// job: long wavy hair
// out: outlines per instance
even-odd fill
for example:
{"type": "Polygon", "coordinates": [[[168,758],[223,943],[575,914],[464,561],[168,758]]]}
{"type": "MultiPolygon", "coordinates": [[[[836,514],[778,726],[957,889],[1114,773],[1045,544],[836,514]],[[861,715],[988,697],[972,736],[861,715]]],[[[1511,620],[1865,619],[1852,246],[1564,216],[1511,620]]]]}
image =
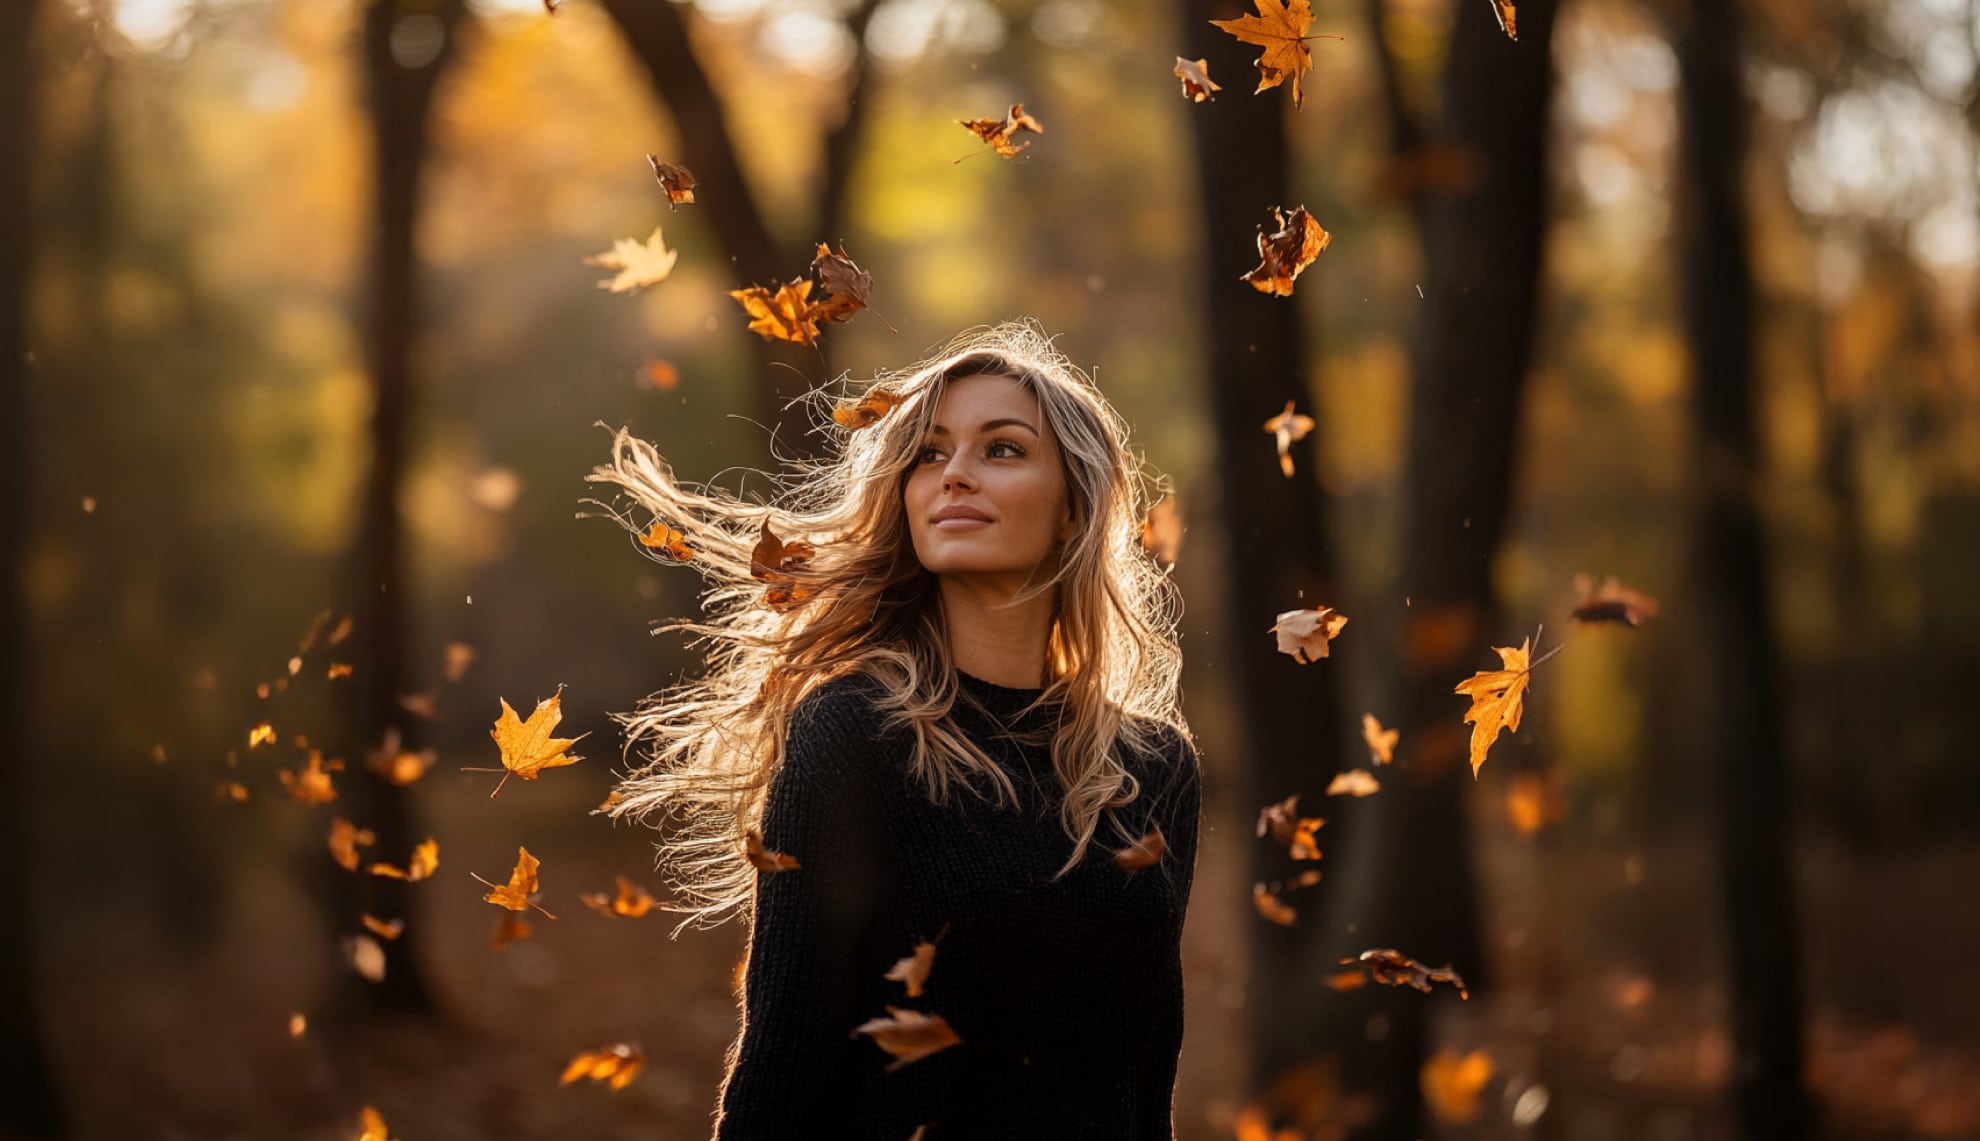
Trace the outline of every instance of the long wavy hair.
{"type": "Polygon", "coordinates": [[[1009,776],[951,718],[958,701],[974,704],[951,659],[937,577],[920,565],[913,548],[903,494],[947,383],[978,374],[1009,376],[1034,394],[1057,441],[1078,533],[1041,566],[1017,598],[1054,597],[1043,692],[1035,705],[1058,709],[1050,750],[1063,791],[1059,820],[1075,847],[1060,877],[1081,863],[1104,815],[1125,844],[1137,839],[1110,809],[1136,800],[1141,788],[1117,748],[1158,757],[1165,725],[1190,738],[1178,701],[1181,656],[1175,630],[1183,608],[1173,582],[1144,550],[1141,525],[1159,490],[1129,446],[1127,425],[1086,374],[1067,359],[1033,320],[968,329],[928,360],[833,395],[821,387],[800,398],[834,444],[822,460],[794,460],[767,503],[747,502],[721,488],[681,481],[653,447],[620,428],[613,437],[610,460],[585,478],[617,486],[632,507],[594,502],[636,535],[653,535],[657,524],[680,531],[691,554],[683,560],[706,578],[702,621],[677,620],[655,631],[689,631],[691,646],[710,645],[704,675],[652,695],[616,720],[626,729],[626,750],[645,753],[602,811],[660,829],[658,866],[675,898],[661,906],[688,916],[679,926],[712,925],[752,902],[757,875],[744,856],[747,833],[757,826],[795,708],[813,688],[859,671],[880,682],[878,732],[907,731],[913,742],[912,771],[937,804],[958,784],[981,796],[970,774],[988,778],[999,805],[1018,798],[1009,776]],[[796,604],[769,605],[751,561],[766,524],[779,539],[812,543],[811,557],[787,569],[796,604]],[[869,426],[848,429],[829,414],[876,393],[891,393],[899,402],[869,426]]]}

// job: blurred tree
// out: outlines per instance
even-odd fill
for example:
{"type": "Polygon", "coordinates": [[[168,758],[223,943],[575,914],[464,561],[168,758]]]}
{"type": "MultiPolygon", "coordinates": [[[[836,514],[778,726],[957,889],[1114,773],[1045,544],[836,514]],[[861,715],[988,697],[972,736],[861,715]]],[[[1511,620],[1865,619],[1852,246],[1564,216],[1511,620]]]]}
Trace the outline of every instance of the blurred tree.
{"type": "MultiPolygon", "coordinates": [[[[1415,122],[1402,98],[1394,61],[1382,53],[1383,84],[1391,114],[1391,165],[1419,223],[1424,256],[1423,305],[1415,336],[1402,509],[1401,589],[1407,606],[1399,674],[1378,684],[1378,707],[1391,710],[1400,733],[1399,768],[1386,775],[1382,793],[1343,813],[1330,845],[1331,883],[1322,930],[1354,933],[1341,952],[1391,946],[1430,965],[1452,964],[1476,989],[1485,979],[1465,800],[1473,789],[1461,703],[1452,684],[1485,665],[1499,665],[1480,644],[1521,640],[1500,628],[1491,565],[1511,518],[1516,443],[1534,342],[1547,205],[1547,150],[1553,77],[1551,50],[1556,5],[1550,0],[1519,4],[1519,41],[1502,33],[1488,3],[1458,5],[1441,84],[1441,115],[1431,127],[1415,122]]],[[[1369,987],[1331,1002],[1318,1038],[1345,1057],[1349,1083],[1379,1095],[1380,1115],[1359,1137],[1411,1139],[1421,1136],[1423,1106],[1418,1074],[1426,1057],[1428,1005],[1414,992],[1369,987]]]]}
{"type": "Polygon", "coordinates": [[[1704,627],[1718,635],[1714,649],[1699,665],[1710,673],[1704,724],[1710,768],[1720,776],[1717,827],[1728,931],[1734,1060],[1730,1070],[1737,1116],[1747,1138],[1806,1137],[1811,1126],[1802,1079],[1799,938],[1789,816],[1795,800],[1780,707],[1780,676],[1767,555],[1758,504],[1761,478],[1755,415],[1754,290],[1742,171],[1748,145],[1739,6],[1717,0],[1694,0],[1678,17],[1674,35],[1681,83],[1683,308],[1694,361],[1692,389],[1697,503],[1691,584],[1704,627]]]}
{"type": "MultiPolygon", "coordinates": [[[[1256,100],[1246,98],[1233,80],[1225,97],[1190,109],[1202,226],[1206,239],[1203,291],[1209,357],[1206,378],[1215,443],[1219,522],[1227,541],[1225,588],[1234,631],[1218,655],[1231,662],[1247,761],[1238,793],[1241,805],[1264,805],[1301,792],[1308,812],[1319,802],[1328,778],[1341,767],[1344,726],[1335,672],[1322,665],[1301,668],[1279,651],[1267,630],[1275,613],[1338,603],[1325,502],[1319,494],[1317,432],[1291,444],[1294,478],[1282,474],[1271,437],[1260,428],[1290,400],[1312,411],[1303,365],[1308,358],[1296,300],[1259,292],[1239,278],[1257,265],[1254,236],[1276,206],[1291,207],[1286,117],[1293,114],[1289,90],[1275,90],[1256,100]]],[[[1312,1056],[1312,1029],[1332,995],[1316,985],[1333,947],[1314,923],[1290,927],[1260,923],[1252,933],[1249,981],[1253,1083],[1263,1089],[1312,1056]]],[[[1213,76],[1250,73],[1257,49],[1220,35],[1206,54],[1213,76]]],[[[1249,8],[1237,0],[1184,0],[1179,9],[1186,25],[1237,17],[1249,8]]],[[[1287,875],[1285,856],[1262,845],[1254,849],[1256,878],[1269,882],[1287,875]]]]}
{"type": "MultiPolygon", "coordinates": [[[[379,743],[389,728],[399,727],[413,749],[416,730],[399,702],[406,686],[409,626],[404,530],[400,500],[405,478],[419,318],[417,232],[422,170],[428,147],[434,89],[457,51],[465,0],[371,0],[364,12],[362,47],[374,165],[370,263],[364,298],[367,358],[375,391],[371,423],[372,451],[356,558],[353,608],[361,705],[354,722],[358,742],[379,743]]],[[[376,833],[378,851],[402,855],[416,842],[409,790],[359,772],[349,783],[356,822],[376,833]]],[[[418,923],[410,923],[399,939],[385,943],[387,975],[379,985],[362,984],[372,1009],[398,1014],[428,1015],[434,1007],[417,955],[418,923]]],[[[377,877],[355,879],[332,867],[338,911],[331,919],[341,929],[361,910],[384,916],[408,916],[411,900],[406,883],[377,877]]]]}
{"type": "MultiPolygon", "coordinates": [[[[823,140],[823,169],[816,194],[817,208],[807,235],[793,242],[779,237],[745,177],[739,146],[726,121],[720,95],[691,45],[683,4],[645,0],[604,0],[604,7],[619,26],[630,48],[647,70],[657,94],[674,120],[682,152],[674,159],[694,172],[704,189],[695,200],[735,268],[739,286],[775,284],[799,275],[811,263],[816,242],[838,242],[846,222],[846,193],[870,103],[871,69],[864,34],[879,0],[861,0],[846,18],[846,29],[855,44],[844,114],[823,140]]],[[[786,403],[801,392],[810,369],[817,368],[824,379],[833,376],[832,337],[821,338],[815,350],[750,335],[760,377],[757,387],[760,420],[790,454],[815,458],[821,447],[799,409],[786,410],[786,403]]]]}
{"type": "Polygon", "coordinates": [[[0,1136],[50,1138],[63,1132],[59,1098],[43,1040],[35,954],[37,924],[33,918],[31,825],[34,820],[31,757],[25,726],[30,673],[27,617],[21,579],[30,493],[29,383],[33,367],[26,339],[26,302],[30,257],[30,161],[35,152],[32,71],[29,60],[36,4],[29,0],[0,5],[0,168],[10,172],[0,183],[0,434],[0,590],[0,756],[0,922],[7,935],[0,939],[0,1071],[9,1075],[10,1094],[0,1101],[0,1136]]]}

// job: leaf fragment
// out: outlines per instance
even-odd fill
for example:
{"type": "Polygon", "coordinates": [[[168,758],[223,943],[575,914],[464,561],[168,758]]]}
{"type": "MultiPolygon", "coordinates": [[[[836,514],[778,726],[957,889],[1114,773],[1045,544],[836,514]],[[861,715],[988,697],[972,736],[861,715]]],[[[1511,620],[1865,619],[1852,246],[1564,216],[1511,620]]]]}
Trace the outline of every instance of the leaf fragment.
{"type": "Polygon", "coordinates": [[[1370,751],[1373,763],[1379,766],[1392,764],[1394,750],[1399,740],[1399,730],[1386,728],[1370,713],[1364,713],[1362,724],[1364,741],[1370,751]]]}
{"type": "Polygon", "coordinates": [[[691,204],[695,202],[694,189],[698,182],[693,174],[684,167],[662,161],[656,155],[648,153],[646,157],[658,182],[666,193],[671,211],[682,203],[691,204]]]}
{"type": "Polygon", "coordinates": [[[1293,295],[1295,279],[1331,244],[1331,236],[1303,206],[1296,207],[1288,214],[1280,206],[1273,206],[1274,228],[1269,234],[1261,224],[1255,237],[1261,264],[1239,278],[1250,283],[1260,292],[1283,296],[1293,295]]]}
{"type": "Polygon", "coordinates": [[[1369,949],[1357,956],[1340,960],[1341,965],[1357,965],[1367,971],[1371,981],[1392,986],[1409,986],[1429,994],[1434,982],[1448,982],[1457,990],[1462,998],[1468,1000],[1468,990],[1460,976],[1448,966],[1432,969],[1392,948],[1369,949]]]}
{"type": "Polygon", "coordinates": [[[994,149],[997,154],[1007,158],[1014,157],[1031,144],[1029,140],[1013,144],[1011,136],[1023,130],[1042,134],[1045,130],[1040,122],[1023,111],[1023,103],[1014,103],[1003,120],[989,119],[957,120],[968,130],[994,149]]]}
{"type": "Polygon", "coordinates": [[[1290,445],[1308,434],[1315,425],[1314,418],[1294,412],[1295,401],[1288,400],[1283,411],[1263,423],[1263,430],[1274,436],[1282,474],[1288,478],[1294,474],[1294,465],[1290,452],[1290,445]]]}
{"type": "Polygon", "coordinates": [[[869,1019],[853,1029],[852,1035],[865,1034],[895,1059],[885,1067],[885,1072],[892,1072],[909,1063],[961,1043],[961,1039],[942,1016],[887,1006],[888,1017],[869,1019]]]}
{"type": "Polygon", "coordinates": [[[1267,631],[1277,633],[1277,651],[1290,655],[1301,665],[1329,657],[1331,641],[1339,634],[1350,619],[1331,608],[1322,607],[1317,609],[1307,608],[1279,613],[1275,625],[1267,631]]]}
{"type": "Polygon", "coordinates": [[[1189,60],[1179,55],[1176,59],[1172,74],[1180,79],[1182,94],[1187,100],[1197,103],[1215,99],[1214,92],[1221,90],[1221,86],[1210,79],[1207,72],[1207,61],[1203,59],[1189,60]]]}

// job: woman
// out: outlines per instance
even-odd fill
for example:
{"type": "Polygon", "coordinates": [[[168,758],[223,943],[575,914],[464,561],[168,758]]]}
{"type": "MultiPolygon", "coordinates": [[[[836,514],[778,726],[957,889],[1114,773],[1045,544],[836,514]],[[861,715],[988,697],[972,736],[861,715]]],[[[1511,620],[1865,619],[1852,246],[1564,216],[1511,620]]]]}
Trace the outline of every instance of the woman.
{"type": "Polygon", "coordinates": [[[611,811],[674,825],[659,852],[685,923],[747,910],[752,929],[741,994],[743,1027],[728,1056],[715,1133],[720,1141],[1172,1138],[1172,1094],[1184,1023],[1179,941],[1192,881],[1201,793],[1198,757],[1178,707],[1177,596],[1139,543],[1147,493],[1119,415],[1034,325],[1013,323],[963,334],[935,359],[878,381],[830,460],[810,464],[774,505],[747,504],[717,489],[683,485],[650,446],[619,432],[611,461],[589,478],[618,485],[639,504],[622,522],[707,575],[709,620],[671,624],[713,644],[707,676],[650,698],[624,722],[651,750],[611,811]],[[870,1021],[938,1017],[949,1030],[906,1054],[870,1021]],[[894,968],[921,950],[926,981],[894,968]]]}

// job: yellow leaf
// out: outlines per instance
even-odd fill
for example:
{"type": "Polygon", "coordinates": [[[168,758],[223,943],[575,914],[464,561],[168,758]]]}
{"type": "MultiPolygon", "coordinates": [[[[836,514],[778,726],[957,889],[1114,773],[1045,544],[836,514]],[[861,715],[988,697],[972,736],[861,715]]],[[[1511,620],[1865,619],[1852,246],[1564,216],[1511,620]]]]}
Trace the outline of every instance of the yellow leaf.
{"type": "Polygon", "coordinates": [[[506,885],[497,885],[476,875],[473,877],[491,888],[483,897],[485,901],[512,911],[521,911],[533,906],[551,919],[557,918],[534,900],[539,893],[538,876],[540,861],[523,847],[519,847],[519,858],[506,885]]]}
{"type": "Polygon", "coordinates": [[[645,243],[627,237],[616,240],[611,250],[583,258],[584,264],[619,271],[615,277],[599,281],[597,286],[615,293],[635,293],[666,279],[675,265],[679,251],[666,249],[662,240],[662,228],[657,225],[645,243]]]}
{"type": "Polygon", "coordinates": [[[1503,729],[1517,732],[1523,711],[1523,695],[1529,682],[1531,639],[1524,639],[1521,647],[1493,647],[1502,659],[1503,669],[1479,672],[1454,688],[1454,693],[1471,696],[1472,704],[1463,719],[1473,725],[1470,747],[1470,758],[1475,780],[1490,747],[1503,729]]]}
{"type": "Polygon", "coordinates": [[[1255,0],[1258,14],[1210,22],[1242,42],[1260,46],[1265,49],[1256,62],[1261,78],[1254,94],[1273,88],[1290,78],[1296,109],[1304,103],[1300,77],[1313,66],[1309,47],[1306,42],[1314,16],[1308,0],[1294,0],[1289,4],[1276,0],[1255,0]]]}
{"type": "Polygon", "coordinates": [[[572,765],[582,758],[565,751],[588,733],[572,739],[556,739],[550,735],[561,719],[561,687],[553,697],[540,702],[526,722],[521,720],[506,700],[498,698],[502,711],[489,735],[499,745],[501,763],[507,771],[490,797],[496,796],[511,775],[534,781],[543,769],[572,765]]]}

